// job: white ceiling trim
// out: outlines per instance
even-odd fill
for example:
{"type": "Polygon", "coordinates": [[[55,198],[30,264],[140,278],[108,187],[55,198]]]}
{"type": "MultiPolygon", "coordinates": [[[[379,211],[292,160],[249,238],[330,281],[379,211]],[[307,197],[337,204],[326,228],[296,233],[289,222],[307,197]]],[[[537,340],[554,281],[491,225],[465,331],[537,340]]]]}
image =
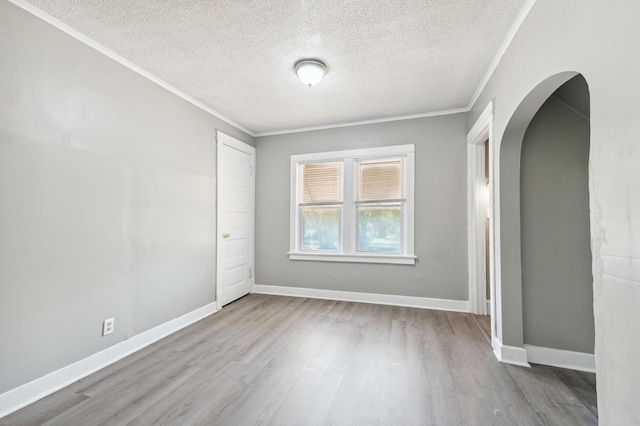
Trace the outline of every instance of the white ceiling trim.
{"type": "Polygon", "coordinates": [[[504,40],[475,92],[470,101],[466,110],[470,110],[477,101],[482,92],[495,71],[505,53],[513,41],[517,33],[532,9],[536,2],[536,0],[528,0],[525,4],[513,25],[504,40]]]}
{"type": "Polygon", "coordinates": [[[185,93],[90,38],[82,34],[24,0],[8,0],[10,2],[69,35],[156,84],[204,111],[220,119],[253,137],[259,137],[354,126],[437,116],[469,112],[478,99],[525,20],[535,4],[537,0],[528,0],[504,40],[467,106],[463,108],[426,113],[392,117],[311,127],[280,130],[281,131],[261,132],[257,133],[239,124],[185,93]]]}
{"type": "Polygon", "coordinates": [[[318,126],[293,129],[283,130],[279,131],[261,132],[255,134],[255,137],[260,137],[296,133],[337,128],[348,127],[371,124],[399,121],[438,116],[455,114],[468,112],[470,109],[466,108],[461,108],[434,112],[408,115],[376,119],[342,123],[318,126]]]}
{"type": "Polygon", "coordinates": [[[164,81],[123,57],[114,52],[90,38],[82,34],[39,9],[23,0],[8,0],[10,2],[67,34],[101,53],[147,79],[206,112],[218,118],[255,138],[255,133],[230,119],[164,81]]]}

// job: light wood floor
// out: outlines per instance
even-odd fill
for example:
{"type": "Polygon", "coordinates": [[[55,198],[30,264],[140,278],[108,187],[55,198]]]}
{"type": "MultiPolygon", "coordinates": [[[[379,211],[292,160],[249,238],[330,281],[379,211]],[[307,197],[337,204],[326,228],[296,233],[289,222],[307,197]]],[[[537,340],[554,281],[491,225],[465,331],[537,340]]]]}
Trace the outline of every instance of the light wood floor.
{"type": "Polygon", "coordinates": [[[501,364],[493,356],[486,333],[488,318],[466,314],[366,304],[260,295],[250,295],[227,306],[223,310],[49,396],[0,420],[1,425],[255,425],[259,424],[294,425],[597,425],[595,405],[595,377],[542,366],[524,368],[501,364]]]}

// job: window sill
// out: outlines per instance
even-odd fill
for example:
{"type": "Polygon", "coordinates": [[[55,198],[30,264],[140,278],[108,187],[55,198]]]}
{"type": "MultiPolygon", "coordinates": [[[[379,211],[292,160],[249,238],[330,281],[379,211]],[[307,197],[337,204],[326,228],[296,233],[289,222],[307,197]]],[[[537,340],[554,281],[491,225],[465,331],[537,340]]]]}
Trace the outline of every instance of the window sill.
{"type": "Polygon", "coordinates": [[[411,255],[395,255],[373,254],[351,254],[329,253],[310,253],[288,252],[289,260],[321,261],[332,262],[370,263],[395,264],[415,265],[416,257],[411,255]]]}

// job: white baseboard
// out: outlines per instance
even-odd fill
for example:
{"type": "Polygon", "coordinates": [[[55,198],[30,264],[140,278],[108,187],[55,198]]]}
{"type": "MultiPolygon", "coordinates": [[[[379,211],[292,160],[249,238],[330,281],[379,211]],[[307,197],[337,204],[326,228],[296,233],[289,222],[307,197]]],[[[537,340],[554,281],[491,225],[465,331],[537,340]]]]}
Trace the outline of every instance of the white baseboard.
{"type": "Polygon", "coordinates": [[[5,416],[93,373],[191,324],[216,312],[216,303],[214,302],[134,336],[97,353],[4,393],[0,394],[0,418],[5,416]]]}
{"type": "Polygon", "coordinates": [[[593,354],[536,346],[530,345],[524,345],[527,355],[528,361],[533,363],[569,369],[595,373],[595,355],[593,354]]]}
{"type": "Polygon", "coordinates": [[[324,290],[307,288],[289,287],[256,284],[253,289],[253,293],[264,294],[300,297],[333,300],[357,302],[388,305],[430,309],[461,312],[469,312],[469,302],[465,301],[442,299],[408,296],[391,295],[330,290],[324,290]]]}
{"type": "Polygon", "coordinates": [[[499,339],[495,339],[494,353],[496,357],[500,362],[519,366],[530,367],[527,357],[527,351],[523,347],[519,347],[504,345],[502,343],[499,339]]]}

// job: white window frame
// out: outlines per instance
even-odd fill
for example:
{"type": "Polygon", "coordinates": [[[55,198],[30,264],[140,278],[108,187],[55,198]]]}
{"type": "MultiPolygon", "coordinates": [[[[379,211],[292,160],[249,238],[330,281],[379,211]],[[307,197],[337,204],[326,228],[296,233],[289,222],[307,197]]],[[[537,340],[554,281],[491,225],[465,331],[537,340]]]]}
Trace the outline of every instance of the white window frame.
{"type": "Polygon", "coordinates": [[[415,146],[411,144],[371,148],[296,155],[291,155],[290,194],[290,250],[288,254],[290,260],[297,260],[402,264],[415,264],[416,257],[414,253],[415,157],[415,146]],[[403,212],[402,249],[400,253],[357,252],[357,212],[355,200],[357,188],[356,184],[355,167],[357,162],[381,158],[393,158],[404,157],[403,178],[403,186],[405,201],[403,212]],[[340,225],[341,235],[340,250],[327,252],[301,250],[300,217],[298,212],[299,182],[299,166],[304,163],[343,162],[343,191],[342,218],[340,225]]]}

